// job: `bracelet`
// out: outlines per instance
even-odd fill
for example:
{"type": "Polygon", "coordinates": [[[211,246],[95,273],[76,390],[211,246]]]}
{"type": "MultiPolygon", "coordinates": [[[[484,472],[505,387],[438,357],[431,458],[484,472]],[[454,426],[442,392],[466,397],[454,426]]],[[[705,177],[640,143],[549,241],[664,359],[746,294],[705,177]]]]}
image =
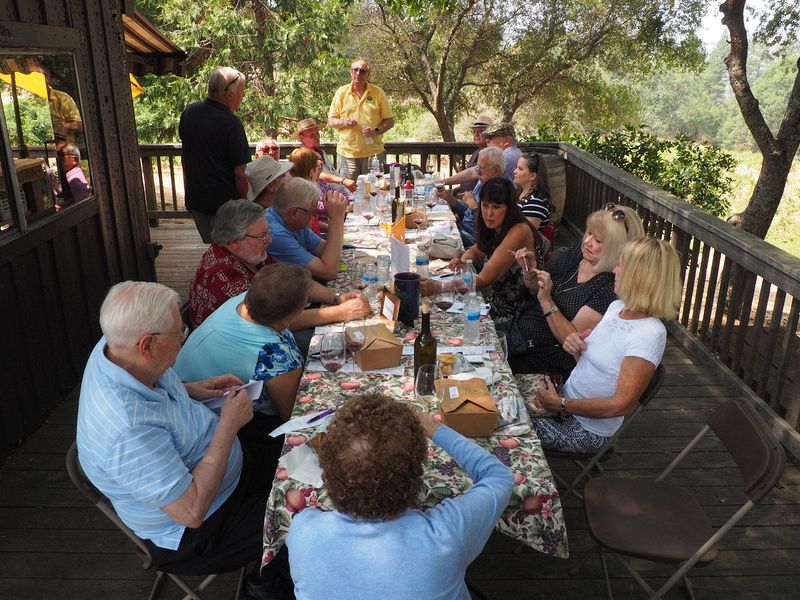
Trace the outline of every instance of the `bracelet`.
{"type": "Polygon", "coordinates": [[[559,312],[559,311],[558,307],[554,304],[550,310],[545,313],[544,312],[544,317],[547,318],[554,314],[559,312]]]}
{"type": "Polygon", "coordinates": [[[333,304],[339,304],[340,299],[341,295],[338,291],[334,296],[334,300],[333,304]]]}

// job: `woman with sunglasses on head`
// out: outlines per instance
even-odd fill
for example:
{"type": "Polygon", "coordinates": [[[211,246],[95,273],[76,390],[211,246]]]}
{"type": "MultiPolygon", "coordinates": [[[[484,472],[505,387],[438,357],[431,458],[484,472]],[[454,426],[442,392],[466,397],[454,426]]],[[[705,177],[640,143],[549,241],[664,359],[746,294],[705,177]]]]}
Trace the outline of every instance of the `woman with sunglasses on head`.
{"type": "MultiPolygon", "coordinates": [[[[463,253],[461,257],[451,260],[451,268],[464,264],[471,258],[476,265],[483,263],[483,267],[477,275],[475,289],[490,291],[486,296],[490,304],[490,314],[497,325],[511,320],[530,299],[528,291],[522,282],[521,268],[515,261],[514,250],[521,248],[533,254],[536,249],[533,227],[527,222],[516,203],[516,195],[513,183],[503,177],[494,177],[482,185],[480,192],[480,206],[477,212],[477,242],[463,253]]],[[[440,283],[424,280],[420,288],[425,296],[440,292],[443,286],[453,286],[452,282],[440,283]]]]}
{"type": "Polygon", "coordinates": [[[319,235],[327,232],[328,224],[328,217],[323,200],[325,193],[331,190],[340,191],[351,204],[354,199],[353,194],[340,186],[331,185],[320,179],[320,175],[323,169],[323,164],[316,152],[306,147],[293,149],[288,158],[293,165],[291,172],[293,177],[299,177],[315,184],[319,189],[319,198],[316,215],[312,219],[310,226],[313,231],[319,235]]]}
{"type": "Polygon", "coordinates": [[[514,373],[557,373],[566,377],[575,366],[575,360],[560,347],[570,333],[592,328],[599,322],[609,305],[615,299],[613,270],[627,241],[644,237],[644,230],[640,219],[633,209],[619,205],[609,204],[587,216],[586,231],[582,241],[568,248],[542,270],[535,268],[532,253],[526,250],[517,250],[516,257],[524,273],[524,284],[536,298],[517,317],[509,342],[509,362],[514,373]]]}
{"type": "Polygon", "coordinates": [[[678,253],[666,241],[653,238],[644,238],[627,243],[615,271],[614,290],[620,299],[611,303],[599,323],[592,329],[568,334],[562,348],[577,360],[576,366],[560,391],[548,381],[538,390],[533,401],[534,406],[559,414],[559,418],[547,417],[533,419],[534,426],[544,448],[572,452],[595,452],[604,445],[619,427],[648,385],[663,355],[666,339],[666,328],[660,319],[675,319],[680,305],[682,285],[678,253]]]}

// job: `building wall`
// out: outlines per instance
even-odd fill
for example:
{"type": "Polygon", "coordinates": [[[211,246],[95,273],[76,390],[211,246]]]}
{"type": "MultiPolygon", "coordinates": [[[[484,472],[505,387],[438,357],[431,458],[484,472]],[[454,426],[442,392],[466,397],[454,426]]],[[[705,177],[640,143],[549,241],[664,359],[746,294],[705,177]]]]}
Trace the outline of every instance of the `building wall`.
{"type": "Polygon", "coordinates": [[[34,223],[26,232],[0,238],[0,316],[3,342],[0,346],[0,458],[36,429],[48,412],[79,383],[87,356],[99,337],[98,309],[110,284],[127,279],[154,279],[154,269],[146,248],[149,240],[132,105],[123,40],[120,0],[1,0],[0,5],[0,48],[8,48],[7,36],[33,35],[46,49],[51,31],[30,26],[49,26],[74,29],[81,35],[76,60],[94,197],[34,223]]]}

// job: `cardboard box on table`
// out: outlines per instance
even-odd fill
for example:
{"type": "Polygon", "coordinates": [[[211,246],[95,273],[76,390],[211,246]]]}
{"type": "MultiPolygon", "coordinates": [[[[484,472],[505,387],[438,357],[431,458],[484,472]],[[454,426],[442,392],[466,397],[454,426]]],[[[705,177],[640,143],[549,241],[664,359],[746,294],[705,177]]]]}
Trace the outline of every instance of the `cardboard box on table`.
{"type": "Polygon", "coordinates": [[[440,411],[443,423],[467,437],[479,437],[491,435],[495,428],[498,415],[496,404],[491,397],[488,387],[483,379],[477,377],[465,380],[442,379],[435,383],[437,390],[444,385],[444,398],[440,406],[440,411]]]}
{"type": "MultiPolygon", "coordinates": [[[[363,371],[395,367],[399,365],[402,357],[403,345],[383,324],[374,324],[363,327],[364,341],[363,347],[356,353],[355,361],[363,371]]],[[[351,327],[345,329],[345,335],[352,336],[358,329],[351,327]]]]}

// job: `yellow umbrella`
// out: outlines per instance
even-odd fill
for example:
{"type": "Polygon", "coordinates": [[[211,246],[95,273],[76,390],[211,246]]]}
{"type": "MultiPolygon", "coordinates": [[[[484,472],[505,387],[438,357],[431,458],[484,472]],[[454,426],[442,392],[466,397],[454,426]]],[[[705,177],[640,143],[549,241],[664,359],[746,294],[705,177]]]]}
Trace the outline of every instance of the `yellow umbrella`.
{"type": "MultiPolygon", "coordinates": [[[[48,98],[44,74],[37,72],[26,73],[14,72],[14,78],[15,82],[18,87],[26,90],[31,93],[44,99],[48,98]]],[[[131,73],[129,76],[132,97],[135,98],[143,93],[143,88],[131,73]]],[[[0,73],[0,80],[10,84],[11,82],[11,74],[0,73]]]]}

